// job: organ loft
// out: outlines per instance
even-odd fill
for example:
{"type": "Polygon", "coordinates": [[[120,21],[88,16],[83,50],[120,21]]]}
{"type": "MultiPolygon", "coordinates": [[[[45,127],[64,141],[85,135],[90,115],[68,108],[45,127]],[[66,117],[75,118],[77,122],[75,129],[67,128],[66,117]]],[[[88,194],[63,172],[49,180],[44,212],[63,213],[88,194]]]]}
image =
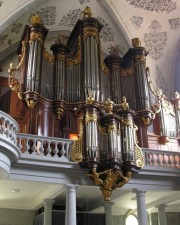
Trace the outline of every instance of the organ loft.
{"type": "MultiPolygon", "coordinates": [[[[105,200],[109,200],[112,190],[127,183],[133,173],[137,173],[145,164],[142,153],[142,148],[166,149],[167,145],[175,149],[179,150],[180,120],[180,97],[177,91],[173,100],[169,102],[160,89],[155,90],[150,79],[150,71],[146,64],[146,57],[148,53],[137,38],[132,39],[132,46],[123,57],[119,57],[116,47],[112,46],[109,54],[103,59],[100,36],[102,25],[97,19],[93,17],[90,8],[86,7],[83,14],[83,19],[77,21],[69,37],[62,36],[51,47],[51,53],[46,50],[44,43],[48,31],[42,22],[40,17],[35,15],[31,19],[31,25],[26,25],[18,48],[19,64],[15,66],[11,64],[9,70],[9,84],[11,91],[5,94],[2,99],[9,103],[7,111],[20,125],[21,132],[35,135],[70,139],[74,139],[69,156],[70,160],[79,163],[81,169],[87,170],[87,174],[100,188],[105,200]]],[[[49,146],[43,146],[47,150],[49,146]]],[[[0,101],[2,106],[4,101],[0,101]]]]}

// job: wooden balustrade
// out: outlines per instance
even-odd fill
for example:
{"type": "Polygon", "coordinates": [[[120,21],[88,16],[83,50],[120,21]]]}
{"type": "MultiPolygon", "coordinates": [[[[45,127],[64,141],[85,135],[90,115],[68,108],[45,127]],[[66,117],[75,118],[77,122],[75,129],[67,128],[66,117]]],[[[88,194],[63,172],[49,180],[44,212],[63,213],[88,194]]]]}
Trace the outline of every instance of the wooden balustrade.
{"type": "Polygon", "coordinates": [[[145,160],[145,165],[148,166],[166,167],[176,168],[180,168],[180,152],[163,151],[159,150],[161,151],[147,149],[143,149],[143,152],[145,160]]]}
{"type": "Polygon", "coordinates": [[[46,137],[34,135],[26,134],[19,134],[17,138],[18,139],[17,144],[18,147],[22,153],[23,154],[43,155],[48,157],[58,157],[65,158],[69,159],[70,149],[71,149],[71,145],[73,142],[72,140],[68,139],[57,138],[51,137],[46,137]]]}
{"type": "Polygon", "coordinates": [[[1,111],[0,112],[0,134],[1,138],[4,138],[14,144],[18,143],[17,142],[17,135],[19,131],[19,126],[15,120],[7,114],[1,111]]]}

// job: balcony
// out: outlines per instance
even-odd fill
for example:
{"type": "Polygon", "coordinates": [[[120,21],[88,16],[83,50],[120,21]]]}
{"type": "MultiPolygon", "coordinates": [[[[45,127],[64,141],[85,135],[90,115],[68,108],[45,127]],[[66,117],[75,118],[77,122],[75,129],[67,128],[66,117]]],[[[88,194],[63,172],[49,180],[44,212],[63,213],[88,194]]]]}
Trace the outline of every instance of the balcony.
{"type": "MultiPolygon", "coordinates": [[[[11,176],[12,178],[16,177],[21,178],[21,171],[23,170],[26,175],[30,173],[35,176],[39,176],[38,180],[39,179],[43,181],[49,177],[49,181],[56,179],[57,182],[62,183],[66,182],[63,176],[57,179],[57,171],[64,169],[62,173],[69,174],[71,182],[79,183],[89,183],[89,179],[84,176],[76,178],[78,173],[80,173],[78,163],[72,162],[70,158],[71,149],[73,142],[72,140],[59,138],[48,137],[26,134],[19,133],[19,127],[15,120],[5,113],[1,111],[0,114],[0,142],[1,140],[0,149],[1,159],[0,163],[1,177],[2,179],[11,176]],[[42,171],[48,171],[49,175],[46,174],[42,171]],[[13,170],[11,171],[12,166],[13,170]]],[[[144,160],[145,164],[143,169],[141,170],[140,174],[144,175],[152,174],[156,175],[160,174],[166,176],[168,175],[173,177],[173,174],[179,173],[180,163],[180,153],[178,152],[157,150],[145,149],[144,147],[143,152],[144,160]]],[[[135,177],[139,177],[139,175],[135,175],[135,177]]]]}

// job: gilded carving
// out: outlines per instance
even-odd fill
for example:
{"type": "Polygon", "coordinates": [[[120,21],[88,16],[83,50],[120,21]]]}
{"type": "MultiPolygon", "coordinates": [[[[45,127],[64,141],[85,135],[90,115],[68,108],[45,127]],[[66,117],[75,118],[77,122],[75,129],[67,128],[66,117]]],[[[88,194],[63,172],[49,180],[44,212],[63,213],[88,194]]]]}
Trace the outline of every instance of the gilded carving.
{"type": "Polygon", "coordinates": [[[79,132],[78,136],[78,140],[75,140],[72,147],[71,155],[71,159],[76,162],[81,162],[83,158],[82,151],[83,153],[83,120],[81,117],[78,121],[78,128],[79,132]]]}
{"type": "Polygon", "coordinates": [[[110,124],[108,127],[108,134],[109,134],[113,131],[115,131],[117,134],[117,126],[114,124],[110,124]]]}
{"type": "Polygon", "coordinates": [[[91,177],[94,181],[97,186],[99,186],[105,201],[109,201],[113,190],[116,188],[124,186],[131,178],[131,172],[127,171],[126,176],[122,176],[124,175],[117,169],[111,169],[101,172],[97,173],[96,168],[93,168],[91,172],[92,173],[87,174],[87,176],[91,177]],[[106,176],[101,178],[102,174],[104,176],[106,176]]]}
{"type": "Polygon", "coordinates": [[[114,102],[113,104],[113,101],[112,101],[108,98],[106,102],[103,103],[104,106],[107,111],[108,114],[112,114],[113,106],[114,102]]]}
{"type": "Polygon", "coordinates": [[[50,54],[45,48],[43,51],[43,58],[48,61],[48,62],[53,63],[55,62],[55,58],[54,55],[50,54]]]}
{"type": "Polygon", "coordinates": [[[86,126],[89,122],[95,121],[93,122],[97,123],[97,120],[98,118],[96,113],[86,113],[85,120],[85,122],[86,126]]]}
{"type": "Polygon", "coordinates": [[[123,101],[121,105],[122,109],[125,110],[129,109],[129,105],[126,100],[126,97],[124,95],[122,99],[123,99],[123,101]]]}
{"type": "Polygon", "coordinates": [[[93,96],[93,91],[90,89],[88,89],[88,96],[86,100],[87,105],[88,104],[92,104],[95,100],[95,98],[93,96]]]}
{"type": "Polygon", "coordinates": [[[106,66],[103,60],[101,58],[100,63],[100,67],[102,71],[106,74],[109,74],[109,70],[106,66]]]}
{"type": "Polygon", "coordinates": [[[133,128],[134,126],[134,124],[132,118],[128,117],[129,118],[123,118],[121,121],[121,128],[128,127],[126,126],[133,128]]]}
{"type": "Polygon", "coordinates": [[[121,68],[121,76],[133,76],[134,74],[134,69],[131,65],[131,67],[125,68],[121,68]]]}
{"type": "Polygon", "coordinates": [[[91,36],[93,36],[96,40],[98,43],[99,37],[98,29],[95,27],[91,27],[87,26],[83,28],[83,41],[84,41],[91,36]]]}
{"type": "Polygon", "coordinates": [[[82,60],[81,49],[81,41],[79,36],[78,41],[78,50],[74,57],[72,58],[67,58],[67,66],[71,66],[79,64],[82,60]]]}
{"type": "Polygon", "coordinates": [[[144,63],[145,65],[146,61],[146,57],[143,55],[136,55],[135,58],[135,63],[144,63]]]}
{"type": "Polygon", "coordinates": [[[21,69],[25,62],[26,52],[26,45],[25,41],[22,41],[22,54],[20,55],[20,59],[19,63],[16,68],[13,68],[13,63],[10,64],[10,68],[8,69],[9,75],[9,80],[8,78],[9,85],[11,89],[16,91],[19,92],[21,88],[21,84],[14,76],[14,71],[17,71],[21,69]]]}
{"type": "Polygon", "coordinates": [[[43,41],[42,37],[42,33],[40,32],[34,31],[30,33],[30,39],[29,43],[33,42],[34,41],[38,41],[42,46],[43,41]]]}

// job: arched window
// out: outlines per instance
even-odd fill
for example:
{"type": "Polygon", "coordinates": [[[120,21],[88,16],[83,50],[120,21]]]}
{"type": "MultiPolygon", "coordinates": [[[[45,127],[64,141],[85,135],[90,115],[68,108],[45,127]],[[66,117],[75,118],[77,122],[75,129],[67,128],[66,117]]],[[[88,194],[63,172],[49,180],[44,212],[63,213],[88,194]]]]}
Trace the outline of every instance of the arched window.
{"type": "Polygon", "coordinates": [[[127,216],[125,221],[125,225],[138,225],[138,221],[135,215],[131,214],[127,216]]]}

